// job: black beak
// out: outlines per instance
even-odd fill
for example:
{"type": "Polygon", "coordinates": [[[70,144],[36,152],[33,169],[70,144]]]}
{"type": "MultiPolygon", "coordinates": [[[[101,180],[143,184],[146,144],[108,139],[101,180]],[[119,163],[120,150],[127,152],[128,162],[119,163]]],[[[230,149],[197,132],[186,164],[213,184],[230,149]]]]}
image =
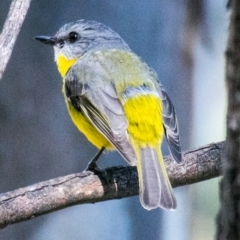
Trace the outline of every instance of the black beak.
{"type": "Polygon", "coordinates": [[[37,36],[33,38],[45,44],[51,45],[55,45],[57,43],[57,39],[53,37],[45,36],[37,36]]]}

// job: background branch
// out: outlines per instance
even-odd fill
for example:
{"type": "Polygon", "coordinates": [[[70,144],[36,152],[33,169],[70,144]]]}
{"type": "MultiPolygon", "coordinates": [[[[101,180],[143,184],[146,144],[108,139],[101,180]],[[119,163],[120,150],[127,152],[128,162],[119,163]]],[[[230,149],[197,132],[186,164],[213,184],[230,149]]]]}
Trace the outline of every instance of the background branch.
{"type": "MultiPolygon", "coordinates": [[[[43,182],[36,184],[10,192],[0,194],[0,227],[2,228],[10,224],[22,221],[70,206],[77,204],[92,203],[113,199],[128,197],[138,194],[138,183],[136,167],[114,167],[107,169],[97,175],[87,172],[77,173],[43,182]]],[[[170,156],[164,157],[167,170],[173,187],[177,187],[202,181],[221,175],[222,161],[224,142],[220,142],[207,145],[197,149],[183,153],[183,161],[179,164],[172,161],[170,156]]]]}
{"type": "Polygon", "coordinates": [[[13,0],[11,4],[9,12],[6,20],[4,24],[2,32],[0,36],[0,79],[1,79],[11,55],[13,48],[19,32],[28,10],[31,0],[13,0]]]}

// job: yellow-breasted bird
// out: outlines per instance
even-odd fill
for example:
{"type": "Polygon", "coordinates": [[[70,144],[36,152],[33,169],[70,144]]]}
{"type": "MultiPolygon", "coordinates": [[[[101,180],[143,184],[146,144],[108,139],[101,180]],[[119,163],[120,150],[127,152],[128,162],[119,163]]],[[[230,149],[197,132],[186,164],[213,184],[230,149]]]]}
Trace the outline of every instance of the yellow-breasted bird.
{"type": "MultiPolygon", "coordinates": [[[[69,113],[73,122],[92,144],[99,148],[101,153],[104,149],[111,150],[116,149],[130,165],[136,165],[139,177],[140,201],[143,207],[149,210],[159,207],[166,209],[176,209],[176,202],[164,164],[161,148],[162,141],[165,134],[172,157],[178,162],[182,159],[178,126],[174,108],[168,96],[158,80],[156,73],[134,53],[118,34],[105,25],[92,21],[80,20],[62,26],[55,36],[51,37],[43,36],[38,36],[34,38],[54,47],[55,59],[59,72],[63,79],[63,92],[69,113]]],[[[94,166],[96,158],[90,165],[94,166]]]]}

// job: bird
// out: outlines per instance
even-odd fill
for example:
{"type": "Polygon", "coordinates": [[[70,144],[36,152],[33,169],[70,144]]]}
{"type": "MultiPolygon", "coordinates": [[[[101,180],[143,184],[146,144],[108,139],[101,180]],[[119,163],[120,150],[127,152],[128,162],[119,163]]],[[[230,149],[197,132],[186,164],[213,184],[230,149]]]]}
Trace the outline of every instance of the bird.
{"type": "Polygon", "coordinates": [[[43,43],[53,46],[56,65],[62,78],[62,90],[69,114],[79,131],[83,133],[90,142],[100,150],[87,167],[90,171],[97,167],[96,162],[98,158],[104,150],[111,151],[116,150],[126,161],[130,166],[137,166],[140,202],[144,209],[150,210],[160,208],[167,210],[176,210],[177,204],[165,166],[161,149],[162,142],[165,135],[172,158],[179,163],[182,159],[178,122],[173,104],[160,82],[155,71],[151,68],[137,55],[132,51],[128,45],[115,31],[103,24],[95,21],[81,19],[64,25],[60,28],[54,36],[39,35],[34,38],[43,43]]]}

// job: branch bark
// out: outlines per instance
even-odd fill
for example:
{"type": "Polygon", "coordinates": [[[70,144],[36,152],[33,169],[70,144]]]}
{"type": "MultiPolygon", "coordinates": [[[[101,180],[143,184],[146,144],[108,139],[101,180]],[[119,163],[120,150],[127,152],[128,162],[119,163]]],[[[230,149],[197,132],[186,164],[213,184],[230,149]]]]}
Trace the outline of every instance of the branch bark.
{"type": "Polygon", "coordinates": [[[20,30],[23,22],[27,13],[31,0],[13,0],[11,4],[9,12],[6,20],[4,24],[2,32],[0,36],[0,79],[1,79],[6,67],[9,60],[15,43],[20,30]]]}
{"type": "MultiPolygon", "coordinates": [[[[111,199],[117,199],[132,196],[138,194],[138,181],[136,167],[114,167],[106,169],[97,175],[89,172],[78,173],[39,183],[7,193],[0,194],[0,227],[2,228],[14,223],[31,219],[35,217],[73,205],[87,203],[94,203],[111,199]]],[[[170,156],[164,157],[165,164],[173,187],[177,187],[202,181],[221,175],[222,159],[223,154],[224,142],[220,142],[207,145],[197,149],[183,153],[183,161],[179,164],[173,161],[170,156]]]]}

